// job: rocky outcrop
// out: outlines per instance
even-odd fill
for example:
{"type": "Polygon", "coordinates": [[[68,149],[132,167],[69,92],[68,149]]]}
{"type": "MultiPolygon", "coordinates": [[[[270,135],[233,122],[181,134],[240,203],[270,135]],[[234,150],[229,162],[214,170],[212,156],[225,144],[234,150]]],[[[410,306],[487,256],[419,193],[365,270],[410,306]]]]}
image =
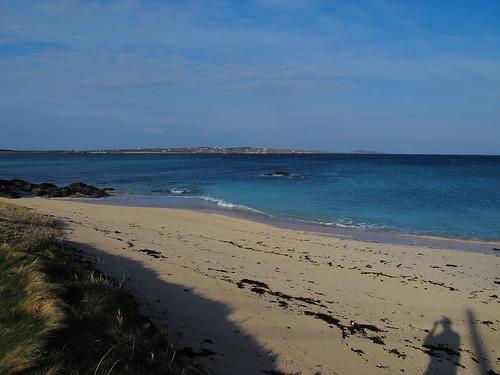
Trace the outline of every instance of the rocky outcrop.
{"type": "Polygon", "coordinates": [[[279,176],[286,177],[290,176],[290,172],[286,171],[275,171],[277,172],[270,173],[266,173],[266,176],[279,176]]]}
{"type": "Polygon", "coordinates": [[[51,198],[58,197],[83,197],[98,198],[110,195],[106,192],[113,189],[101,189],[81,182],[73,183],[67,186],[59,187],[57,185],[50,183],[44,183],[36,184],[26,181],[18,179],[13,179],[11,180],[0,180],[0,197],[11,198],[18,198],[24,196],[43,196],[51,198]]]}
{"type": "Polygon", "coordinates": [[[13,187],[10,183],[10,181],[4,180],[0,180],[0,197],[9,198],[19,198],[20,196],[16,191],[15,187],[13,187]]]}

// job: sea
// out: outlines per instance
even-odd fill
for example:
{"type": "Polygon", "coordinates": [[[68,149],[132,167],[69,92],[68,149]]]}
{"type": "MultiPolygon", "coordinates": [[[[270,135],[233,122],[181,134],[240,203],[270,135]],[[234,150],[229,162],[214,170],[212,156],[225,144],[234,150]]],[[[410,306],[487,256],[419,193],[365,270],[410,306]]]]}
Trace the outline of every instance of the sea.
{"type": "Polygon", "coordinates": [[[101,187],[111,187],[115,189],[112,197],[102,199],[104,203],[221,210],[230,213],[242,212],[248,217],[275,219],[282,222],[310,224],[333,229],[347,229],[361,233],[389,233],[473,240],[500,241],[500,156],[340,154],[86,154],[35,153],[31,154],[0,154],[0,179],[18,178],[36,182],[48,182],[63,184],[81,181],[101,187]]]}

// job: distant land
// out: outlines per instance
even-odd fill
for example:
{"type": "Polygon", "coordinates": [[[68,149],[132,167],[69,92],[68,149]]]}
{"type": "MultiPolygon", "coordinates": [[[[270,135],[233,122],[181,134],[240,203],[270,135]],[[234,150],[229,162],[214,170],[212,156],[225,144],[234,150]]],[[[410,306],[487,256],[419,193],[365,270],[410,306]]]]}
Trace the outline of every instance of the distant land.
{"type": "MultiPolygon", "coordinates": [[[[328,152],[316,150],[294,149],[285,149],[262,147],[177,147],[175,148],[141,148],[119,149],[106,149],[84,150],[18,150],[0,149],[0,153],[51,153],[74,154],[141,154],[145,153],[152,154],[162,154],[166,153],[177,154],[307,154],[330,153],[337,153],[335,152],[328,152]]],[[[358,150],[349,153],[358,154],[379,154],[379,152],[363,150],[358,150]]]]}

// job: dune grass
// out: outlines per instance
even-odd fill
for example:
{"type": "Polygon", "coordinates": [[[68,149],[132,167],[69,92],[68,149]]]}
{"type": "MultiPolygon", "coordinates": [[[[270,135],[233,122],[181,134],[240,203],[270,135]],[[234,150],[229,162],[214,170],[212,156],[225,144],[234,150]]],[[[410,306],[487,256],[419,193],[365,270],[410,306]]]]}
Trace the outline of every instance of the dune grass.
{"type": "Polygon", "coordinates": [[[66,247],[57,240],[59,234],[56,226],[51,218],[33,213],[27,209],[0,202],[0,374],[186,374],[195,372],[180,364],[164,335],[139,313],[136,303],[124,288],[93,269],[92,264],[74,250],[66,247]]]}

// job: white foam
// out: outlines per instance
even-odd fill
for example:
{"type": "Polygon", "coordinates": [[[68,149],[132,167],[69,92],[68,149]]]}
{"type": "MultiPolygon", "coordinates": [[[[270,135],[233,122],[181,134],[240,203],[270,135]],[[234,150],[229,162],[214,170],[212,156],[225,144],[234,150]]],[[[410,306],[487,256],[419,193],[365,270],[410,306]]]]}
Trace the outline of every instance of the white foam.
{"type": "Polygon", "coordinates": [[[219,199],[207,196],[193,196],[193,198],[198,198],[215,204],[221,207],[231,209],[235,209],[252,212],[255,213],[264,214],[264,213],[260,211],[244,205],[232,204],[234,203],[227,202],[221,199],[219,199]]]}
{"type": "Polygon", "coordinates": [[[168,190],[170,191],[170,192],[174,194],[183,194],[188,192],[189,191],[188,189],[172,188],[168,190]]]}

